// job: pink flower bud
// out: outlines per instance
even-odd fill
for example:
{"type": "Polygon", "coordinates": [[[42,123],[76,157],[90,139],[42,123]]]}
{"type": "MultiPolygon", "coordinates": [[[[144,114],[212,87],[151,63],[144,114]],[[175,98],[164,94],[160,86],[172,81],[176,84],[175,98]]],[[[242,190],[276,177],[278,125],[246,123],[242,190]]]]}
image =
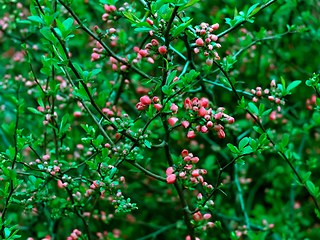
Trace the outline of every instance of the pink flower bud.
{"type": "Polygon", "coordinates": [[[200,117],[204,117],[207,113],[207,110],[203,107],[202,106],[198,112],[198,114],[200,117]]]}
{"type": "Polygon", "coordinates": [[[269,94],[269,90],[267,89],[265,89],[264,92],[264,94],[269,94]]]}
{"type": "Polygon", "coordinates": [[[205,133],[209,130],[208,129],[206,126],[202,126],[201,128],[201,132],[204,133],[205,133]]]}
{"type": "Polygon", "coordinates": [[[193,131],[189,131],[187,135],[188,138],[194,138],[195,136],[195,132],[193,131]]]}
{"type": "Polygon", "coordinates": [[[147,57],[148,55],[148,51],[146,50],[140,50],[139,53],[142,57],[147,57]]]}
{"type": "Polygon", "coordinates": [[[206,224],[208,228],[211,228],[215,226],[216,225],[212,222],[209,222],[206,224]]]}
{"type": "Polygon", "coordinates": [[[197,196],[197,200],[200,201],[203,199],[202,194],[200,192],[197,196]]]}
{"type": "Polygon", "coordinates": [[[162,46],[158,48],[159,53],[162,55],[164,55],[166,52],[166,47],[164,46],[162,46]]]}
{"type": "Polygon", "coordinates": [[[146,95],[140,98],[140,102],[145,105],[150,105],[151,103],[151,99],[146,95]]]}
{"type": "Polygon", "coordinates": [[[151,43],[154,47],[157,47],[159,44],[158,40],[154,39],[153,40],[152,38],[151,43]]]}
{"type": "Polygon", "coordinates": [[[168,167],[166,171],[166,175],[168,176],[172,174],[174,172],[174,168],[172,167],[168,167]]]}
{"type": "Polygon", "coordinates": [[[210,66],[213,64],[213,59],[209,59],[209,57],[206,61],[206,63],[209,67],[210,66]]]}
{"type": "Polygon", "coordinates": [[[180,172],[179,175],[180,178],[184,178],[186,174],[186,172],[180,172]]]}
{"type": "Polygon", "coordinates": [[[174,114],[177,114],[178,108],[178,106],[173,103],[172,104],[170,108],[171,112],[172,110],[174,114]]]}
{"type": "Polygon", "coordinates": [[[203,46],[204,44],[203,40],[200,38],[199,37],[196,41],[196,45],[199,46],[203,46]]]}
{"type": "Polygon", "coordinates": [[[219,28],[219,24],[217,23],[213,25],[210,27],[214,30],[217,30],[219,28]]]}
{"type": "Polygon", "coordinates": [[[148,16],[147,21],[147,23],[151,25],[152,26],[153,26],[153,22],[148,16]]]}
{"type": "Polygon", "coordinates": [[[192,164],[196,164],[199,160],[199,158],[197,157],[193,157],[192,159],[191,157],[191,162],[192,164]]]}
{"type": "Polygon", "coordinates": [[[191,173],[193,177],[198,177],[199,175],[199,170],[197,169],[195,170],[193,170],[192,173],[191,173]]]}
{"type": "Polygon", "coordinates": [[[212,121],[208,121],[207,123],[207,127],[210,128],[213,126],[213,122],[212,121]]]}
{"type": "Polygon", "coordinates": [[[182,124],[183,127],[186,128],[189,126],[189,122],[187,121],[183,121],[182,124]]]}
{"type": "Polygon", "coordinates": [[[156,111],[160,111],[160,108],[162,108],[162,105],[159,103],[155,104],[154,103],[154,107],[158,110],[156,111]]]}
{"type": "Polygon", "coordinates": [[[233,117],[229,117],[228,119],[228,123],[231,124],[235,123],[234,122],[234,118],[233,117]]]}
{"type": "Polygon", "coordinates": [[[183,158],[188,156],[188,150],[184,149],[181,153],[181,155],[183,158]]]}
{"type": "Polygon", "coordinates": [[[116,71],[114,72],[118,71],[118,66],[116,64],[112,64],[112,67],[113,71],[116,71]]]}
{"type": "Polygon", "coordinates": [[[221,129],[218,133],[218,137],[221,138],[225,138],[225,132],[222,130],[221,129]]]}
{"type": "Polygon", "coordinates": [[[194,53],[197,54],[201,51],[200,50],[199,48],[194,48],[194,53]]]}
{"type": "Polygon", "coordinates": [[[195,222],[197,222],[201,220],[202,218],[202,216],[200,212],[197,212],[193,214],[193,218],[195,222]]]}
{"type": "Polygon", "coordinates": [[[170,117],[168,120],[169,125],[173,127],[179,119],[175,117],[170,117]]]}
{"type": "Polygon", "coordinates": [[[275,98],[272,96],[268,96],[268,98],[270,101],[274,101],[275,98]]]}
{"type": "Polygon", "coordinates": [[[176,181],[176,175],[174,174],[170,174],[172,175],[167,176],[166,181],[167,179],[167,183],[171,184],[174,183],[175,179],[176,181]]]}
{"type": "Polygon", "coordinates": [[[147,106],[143,104],[140,102],[136,104],[136,107],[138,111],[141,111],[146,109],[147,107],[147,106]]]}
{"type": "Polygon", "coordinates": [[[206,220],[209,220],[207,219],[211,218],[211,214],[204,214],[203,218],[206,220]]]}
{"type": "Polygon", "coordinates": [[[276,87],[276,83],[274,79],[273,79],[270,84],[271,87],[276,87]]]}
{"type": "Polygon", "coordinates": [[[158,97],[154,96],[152,99],[152,100],[154,103],[158,103],[160,101],[158,97]]]}

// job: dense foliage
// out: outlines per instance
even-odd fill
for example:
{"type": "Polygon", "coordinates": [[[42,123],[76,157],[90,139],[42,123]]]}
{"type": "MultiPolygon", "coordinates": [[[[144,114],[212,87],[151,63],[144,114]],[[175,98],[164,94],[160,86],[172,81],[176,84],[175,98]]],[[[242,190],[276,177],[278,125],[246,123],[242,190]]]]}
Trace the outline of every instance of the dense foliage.
{"type": "Polygon", "coordinates": [[[319,239],[320,233],[319,191],[320,179],[320,81],[320,4],[315,0],[251,0],[235,1],[189,0],[70,0],[0,0],[0,117],[1,121],[0,166],[0,239],[57,240],[92,239],[253,239],[319,239]]]}

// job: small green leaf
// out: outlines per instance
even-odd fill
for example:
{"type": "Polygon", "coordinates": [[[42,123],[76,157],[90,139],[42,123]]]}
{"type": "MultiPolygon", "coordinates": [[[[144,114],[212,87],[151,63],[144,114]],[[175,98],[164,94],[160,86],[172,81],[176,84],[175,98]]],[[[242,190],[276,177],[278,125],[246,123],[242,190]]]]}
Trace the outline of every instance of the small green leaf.
{"type": "Polygon", "coordinates": [[[259,115],[259,110],[254,103],[250,102],[249,101],[248,106],[252,112],[258,115],[259,115]]]}
{"type": "Polygon", "coordinates": [[[306,181],[306,187],[312,196],[316,195],[315,194],[315,187],[314,183],[310,181],[306,181]]]}
{"type": "Polygon", "coordinates": [[[289,136],[286,132],[285,134],[283,134],[281,139],[282,147],[285,148],[289,142],[289,136]]]}
{"type": "Polygon", "coordinates": [[[295,80],[297,81],[294,81],[288,85],[287,90],[289,92],[300,84],[302,82],[299,80],[295,80]]]}

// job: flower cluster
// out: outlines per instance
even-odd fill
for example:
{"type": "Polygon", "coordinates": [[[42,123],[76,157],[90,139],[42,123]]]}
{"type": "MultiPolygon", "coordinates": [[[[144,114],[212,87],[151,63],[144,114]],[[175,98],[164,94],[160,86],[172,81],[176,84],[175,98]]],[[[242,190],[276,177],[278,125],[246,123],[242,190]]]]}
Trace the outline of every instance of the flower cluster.
{"type": "MultiPolygon", "coordinates": [[[[185,120],[181,123],[184,128],[189,128],[187,136],[189,138],[193,138],[196,136],[195,132],[199,132],[206,133],[210,129],[214,130],[217,134],[219,138],[225,138],[224,127],[220,124],[225,123],[231,124],[234,123],[234,118],[224,113],[225,109],[226,108],[220,107],[215,111],[211,108],[209,108],[209,103],[208,99],[204,98],[199,99],[197,98],[193,98],[192,101],[187,97],[184,102],[184,108],[188,111],[188,115],[186,116],[185,120]]],[[[176,123],[178,119],[174,117],[170,117],[168,121],[171,126],[172,126],[176,123]]],[[[174,114],[177,111],[173,111],[174,114]]]]}
{"type": "Polygon", "coordinates": [[[162,109],[162,105],[160,103],[160,99],[157,97],[156,96],[152,98],[152,100],[146,95],[140,98],[140,103],[139,101],[136,105],[137,110],[140,111],[146,110],[150,104],[154,103],[154,107],[157,108],[157,112],[158,110],[159,112],[161,107],[162,109]]]}
{"type": "Polygon", "coordinates": [[[194,157],[192,153],[188,153],[188,152],[185,148],[181,153],[182,158],[176,166],[174,166],[167,168],[166,172],[167,178],[167,182],[170,184],[175,182],[177,176],[179,177],[182,183],[185,187],[191,188],[195,186],[197,184],[201,182],[202,184],[204,181],[202,174],[203,175],[207,173],[208,172],[204,169],[197,169],[195,164],[199,161],[199,157],[194,157]]]}
{"type": "Polygon", "coordinates": [[[211,214],[208,213],[203,215],[203,217],[200,211],[199,211],[195,213],[194,212],[193,217],[195,228],[196,229],[204,231],[208,228],[211,228],[215,226],[216,225],[212,222],[208,222],[208,221],[211,217],[211,214]]]}
{"type": "Polygon", "coordinates": [[[76,229],[69,235],[71,236],[67,237],[67,240],[72,240],[83,239],[81,238],[82,232],[77,229],[76,229]]]}
{"type": "Polygon", "coordinates": [[[254,102],[258,102],[258,100],[262,100],[264,97],[268,98],[268,100],[277,105],[277,109],[280,113],[281,109],[281,105],[285,105],[285,101],[280,99],[282,98],[282,91],[277,85],[275,80],[273,79],[270,84],[270,89],[266,88],[267,89],[263,89],[260,87],[255,88],[257,89],[251,89],[251,92],[254,96],[252,100],[254,102]]]}
{"type": "Polygon", "coordinates": [[[314,106],[315,107],[317,106],[316,101],[316,95],[312,95],[311,98],[306,100],[306,109],[308,110],[312,110],[314,106]]]}
{"type": "Polygon", "coordinates": [[[215,48],[220,48],[221,46],[220,44],[215,42],[219,39],[216,35],[215,35],[211,33],[219,28],[219,24],[217,23],[211,26],[207,23],[201,23],[200,26],[197,26],[195,31],[198,36],[196,43],[197,47],[193,49],[195,54],[202,53],[206,58],[207,56],[206,64],[210,66],[212,65],[214,59],[215,60],[220,60],[220,58],[218,54],[214,49],[215,48]]]}

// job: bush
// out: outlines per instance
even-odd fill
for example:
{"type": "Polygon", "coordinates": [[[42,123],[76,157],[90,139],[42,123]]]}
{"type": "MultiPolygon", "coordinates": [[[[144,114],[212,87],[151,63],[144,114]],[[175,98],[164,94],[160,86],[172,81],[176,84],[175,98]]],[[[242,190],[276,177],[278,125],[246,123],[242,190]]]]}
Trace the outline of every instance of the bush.
{"type": "Polygon", "coordinates": [[[88,239],[260,239],[319,239],[319,194],[320,119],[319,46],[320,42],[319,21],[319,4],[314,1],[273,0],[267,1],[142,0],[126,2],[119,0],[84,1],[80,0],[1,0],[0,41],[0,65],[1,145],[0,198],[1,204],[0,233],[1,239],[88,239]]]}

